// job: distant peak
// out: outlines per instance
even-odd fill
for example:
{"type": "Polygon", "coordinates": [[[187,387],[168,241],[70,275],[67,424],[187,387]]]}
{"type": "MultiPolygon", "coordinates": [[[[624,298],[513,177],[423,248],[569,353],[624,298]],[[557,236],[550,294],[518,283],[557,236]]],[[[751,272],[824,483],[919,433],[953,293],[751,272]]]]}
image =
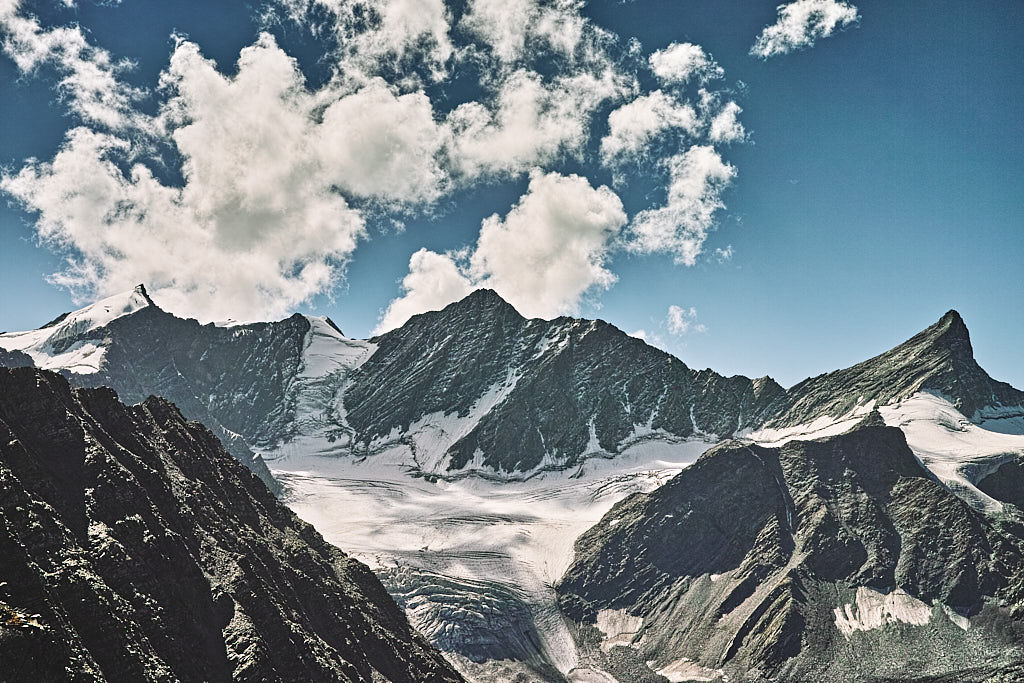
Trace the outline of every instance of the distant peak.
{"type": "Polygon", "coordinates": [[[465,297],[463,301],[476,301],[494,304],[508,304],[495,290],[488,288],[481,288],[475,290],[465,297]]]}
{"type": "Polygon", "coordinates": [[[967,327],[960,313],[954,309],[949,309],[940,319],[936,325],[947,330],[955,331],[965,336],[970,336],[967,327]]]}
{"type": "Polygon", "coordinates": [[[958,322],[959,324],[963,324],[963,319],[959,312],[955,309],[951,309],[945,313],[940,320],[940,322],[958,322]]]}
{"type": "Polygon", "coordinates": [[[473,291],[461,300],[450,305],[450,308],[461,309],[478,310],[491,313],[509,313],[519,316],[519,314],[513,306],[506,301],[493,289],[482,288],[473,291]]]}

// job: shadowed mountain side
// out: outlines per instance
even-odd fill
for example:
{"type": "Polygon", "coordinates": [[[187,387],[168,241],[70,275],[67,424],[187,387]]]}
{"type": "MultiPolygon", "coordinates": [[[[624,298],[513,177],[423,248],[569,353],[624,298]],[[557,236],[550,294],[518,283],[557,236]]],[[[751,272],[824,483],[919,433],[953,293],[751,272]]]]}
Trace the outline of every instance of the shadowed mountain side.
{"type": "Polygon", "coordinates": [[[152,397],[139,405],[124,406],[111,389],[72,389],[61,376],[39,369],[0,369],[0,611],[0,678],[5,680],[360,681],[458,681],[461,677],[414,631],[372,572],[328,543],[277,500],[265,486],[224,450],[215,436],[202,425],[186,421],[171,403],[152,397]]]}
{"type": "Polygon", "coordinates": [[[506,472],[527,471],[543,466],[569,467],[592,448],[615,454],[640,426],[643,433],[660,431],[679,438],[698,434],[730,434],[745,425],[762,421],[782,394],[782,388],[768,378],[757,380],[692,370],[676,358],[627,335],[605,321],[559,318],[549,321],[523,318],[492,290],[479,290],[440,311],[416,315],[402,327],[372,340],[378,350],[354,373],[344,399],[348,422],[355,430],[357,442],[366,446],[396,429],[403,431],[425,416],[440,413],[461,418],[478,417],[448,449],[448,469],[460,469],[481,453],[483,465],[506,472]],[[500,396],[490,409],[477,416],[480,398],[489,394],[500,396]]]}

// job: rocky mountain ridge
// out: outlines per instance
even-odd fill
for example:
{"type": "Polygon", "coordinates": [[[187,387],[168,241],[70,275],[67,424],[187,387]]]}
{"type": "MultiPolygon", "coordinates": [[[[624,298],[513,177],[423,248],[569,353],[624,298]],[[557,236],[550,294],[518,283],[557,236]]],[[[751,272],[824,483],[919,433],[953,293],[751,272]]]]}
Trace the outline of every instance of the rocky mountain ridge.
{"type": "Polygon", "coordinates": [[[767,424],[772,427],[787,426],[808,422],[823,415],[839,417],[872,401],[880,406],[908,398],[919,392],[934,392],[948,399],[955,408],[973,421],[981,421],[983,411],[1017,407],[1024,415],[1024,392],[991,378],[976,362],[967,327],[958,311],[950,310],[936,323],[891,350],[848,368],[806,379],[788,390],[785,399],[767,424]]]}
{"type": "Polygon", "coordinates": [[[769,378],[724,377],[709,370],[697,370],[602,321],[559,318],[549,321],[524,318],[491,290],[479,290],[441,310],[417,315],[400,328],[365,342],[346,339],[330,321],[298,315],[278,322],[220,326],[179,319],[157,307],[141,288],[145,302],[125,307],[127,312],[84,329],[68,325],[78,313],[55,322],[60,339],[30,346],[17,334],[0,335],[0,348],[31,352],[50,365],[65,363],[64,374],[78,386],[112,386],[131,402],[153,393],[170,398],[189,416],[215,429],[232,451],[267,480],[264,466],[251,452],[271,453],[300,438],[318,439],[322,452],[363,457],[403,445],[409,449],[408,467],[432,476],[457,476],[465,471],[513,478],[543,470],[573,468],[590,456],[610,457],[646,439],[724,438],[765,426],[789,427],[930,391],[946,395],[971,419],[1024,417],[1024,393],[991,379],[974,361],[966,327],[955,310],[901,346],[851,368],[807,379],[787,391],[769,378]],[[90,365],[61,355],[91,344],[101,358],[90,365]]]}
{"type": "Polygon", "coordinates": [[[0,679],[60,681],[457,681],[462,679],[412,628],[375,576],[366,567],[325,542],[315,530],[278,502],[265,486],[223,450],[217,438],[202,425],[186,421],[171,403],[152,397],[135,406],[123,405],[111,389],[74,389],[59,375],[32,368],[0,369],[0,593],[0,679]]]}

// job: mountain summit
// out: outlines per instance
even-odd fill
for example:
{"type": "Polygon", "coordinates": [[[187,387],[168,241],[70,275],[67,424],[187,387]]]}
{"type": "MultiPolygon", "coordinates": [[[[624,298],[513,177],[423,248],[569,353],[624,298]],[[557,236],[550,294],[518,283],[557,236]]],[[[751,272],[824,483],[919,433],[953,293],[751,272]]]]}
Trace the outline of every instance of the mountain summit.
{"type": "Polygon", "coordinates": [[[607,670],[631,661],[664,674],[687,672],[695,680],[781,680],[831,682],[858,680],[1017,680],[1024,667],[1024,537],[965,504],[919,463],[899,429],[882,425],[877,413],[844,434],[813,441],[792,441],[776,449],[729,441],[713,449],[662,487],[621,501],[577,541],[573,563],[558,588],[565,612],[596,635],[581,640],[602,643],[588,655],[607,670]]]}
{"type": "Polygon", "coordinates": [[[982,409],[1024,405],[1024,393],[1003,382],[994,380],[976,363],[967,326],[957,311],[951,309],[937,322],[898,346],[875,357],[851,367],[804,380],[789,390],[785,402],[778,415],[768,423],[772,426],[789,426],[807,422],[824,415],[837,418],[873,401],[875,405],[884,405],[908,398],[919,392],[929,392],[941,395],[968,418],[980,419],[982,409]]]}

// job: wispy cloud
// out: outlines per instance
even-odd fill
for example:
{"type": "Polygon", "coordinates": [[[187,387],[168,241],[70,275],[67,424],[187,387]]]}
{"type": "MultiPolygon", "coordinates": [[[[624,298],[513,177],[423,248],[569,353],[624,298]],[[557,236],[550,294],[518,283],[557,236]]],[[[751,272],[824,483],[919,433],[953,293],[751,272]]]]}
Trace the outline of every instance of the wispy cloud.
{"type": "Polygon", "coordinates": [[[736,168],[725,161],[711,145],[697,145],[669,159],[670,177],[667,201],[664,206],[643,211],[635,217],[630,227],[631,235],[627,248],[640,253],[664,252],[673,254],[677,262],[687,265],[693,265],[701,251],[714,222],[716,212],[725,207],[722,194],[736,176],[736,168]]]}
{"type": "Polygon", "coordinates": [[[798,0],[778,7],[778,19],[775,24],[766,27],[758,37],[750,50],[750,54],[765,59],[774,56],[813,46],[817,39],[831,36],[836,29],[855,24],[859,19],[856,6],[837,0],[798,0]]]}
{"type": "Polygon", "coordinates": [[[118,73],[132,67],[129,61],[116,61],[106,50],[90,45],[78,25],[44,29],[35,17],[25,11],[18,0],[0,0],[0,36],[3,52],[9,56],[22,73],[29,74],[44,67],[51,67],[59,76],[59,90],[69,107],[85,121],[113,129],[118,129],[140,124],[144,118],[134,112],[133,105],[143,93],[126,85],[118,79],[118,73]]]}
{"type": "Polygon", "coordinates": [[[667,312],[666,319],[666,323],[669,333],[675,336],[681,336],[691,332],[701,333],[706,332],[706,325],[697,322],[697,310],[693,307],[686,308],[676,305],[670,305],[667,312]]]}

